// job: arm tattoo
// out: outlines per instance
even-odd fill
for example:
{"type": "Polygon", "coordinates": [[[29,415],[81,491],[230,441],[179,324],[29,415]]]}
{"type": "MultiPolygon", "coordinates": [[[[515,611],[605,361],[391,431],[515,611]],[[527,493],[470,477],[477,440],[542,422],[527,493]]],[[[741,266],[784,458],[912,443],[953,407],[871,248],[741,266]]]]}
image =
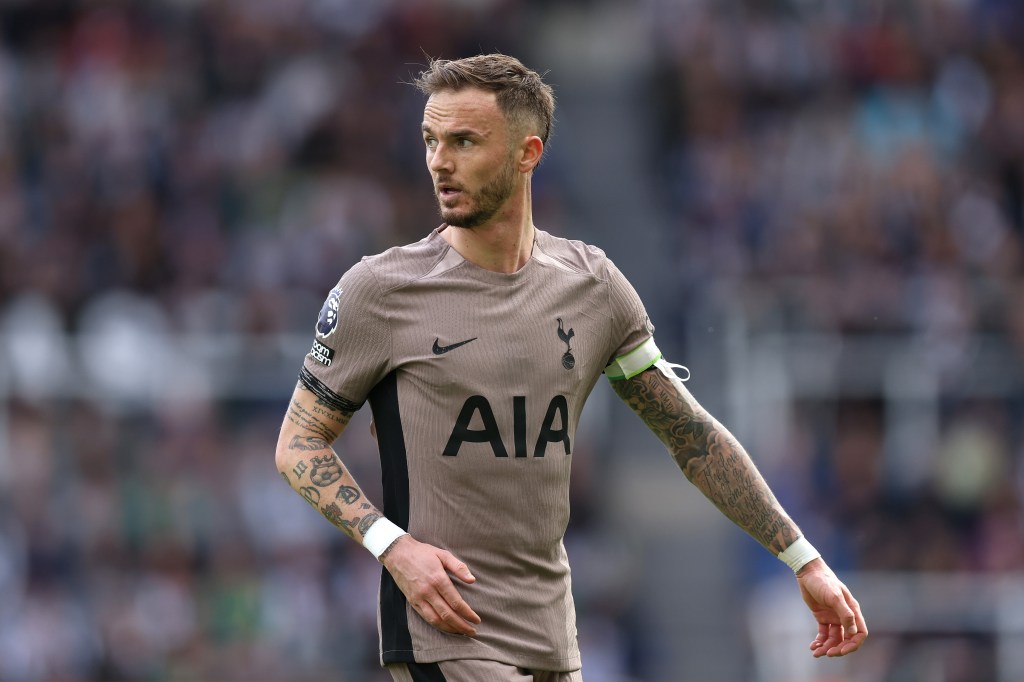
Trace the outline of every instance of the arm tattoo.
{"type": "Polygon", "coordinates": [[[313,413],[324,418],[333,423],[339,426],[344,426],[352,416],[352,412],[339,411],[331,407],[327,402],[320,398],[318,398],[313,408],[313,413]]]}
{"type": "Polygon", "coordinates": [[[297,401],[293,399],[290,404],[286,414],[286,418],[297,426],[305,430],[313,432],[319,437],[328,442],[333,441],[335,434],[318,418],[309,411],[297,401]]]}
{"type": "Polygon", "coordinates": [[[362,517],[345,518],[343,509],[341,509],[336,503],[332,502],[322,509],[322,514],[333,524],[344,532],[350,537],[355,538],[355,533],[357,529],[360,536],[364,536],[372,524],[382,516],[375,511],[369,513],[362,517]]]}
{"type": "Polygon", "coordinates": [[[340,460],[336,454],[331,450],[329,454],[323,457],[313,457],[311,461],[312,465],[312,469],[310,473],[310,478],[313,483],[320,487],[326,487],[341,479],[344,472],[340,460]]]}
{"type": "Polygon", "coordinates": [[[293,450],[316,451],[327,449],[330,445],[325,439],[318,437],[312,437],[294,436],[289,444],[288,448],[293,450]]]}
{"type": "Polygon", "coordinates": [[[613,389],[640,417],[668,448],[683,473],[729,518],[776,555],[782,552],[799,537],[799,530],[782,508],[744,449],[728,430],[703,409],[679,381],[671,379],[654,368],[629,379],[611,382],[613,389]]]}
{"type": "Polygon", "coordinates": [[[310,485],[299,489],[299,492],[306,501],[315,509],[319,511],[320,491],[310,485]]]}
{"type": "Polygon", "coordinates": [[[365,501],[358,485],[346,471],[331,444],[347,426],[354,412],[344,405],[326,399],[301,381],[286,413],[286,418],[300,432],[292,434],[284,449],[290,453],[284,460],[290,460],[282,475],[314,509],[318,510],[328,521],[354,539],[361,537],[381,515],[372,505],[365,501]],[[310,406],[310,393],[317,398],[310,406]]]}
{"type": "MultiPolygon", "coordinates": [[[[335,408],[318,398],[312,409],[308,410],[297,400],[293,398],[289,405],[286,418],[298,427],[311,432],[328,443],[333,442],[348,423],[353,415],[353,411],[335,408]]],[[[309,391],[301,382],[298,386],[299,390],[309,391]]],[[[296,443],[294,439],[288,447],[295,447],[296,443]]]]}
{"type": "Polygon", "coordinates": [[[342,511],[338,505],[332,502],[325,507],[322,512],[325,517],[329,521],[344,532],[350,537],[354,537],[353,530],[355,523],[344,518],[342,511]]]}
{"type": "Polygon", "coordinates": [[[337,491],[335,497],[349,506],[361,498],[361,493],[358,488],[346,485],[341,485],[337,491]]]}
{"type": "Polygon", "coordinates": [[[365,536],[366,533],[374,522],[381,518],[381,514],[374,512],[370,512],[363,517],[361,521],[359,521],[358,527],[360,534],[365,536]]]}

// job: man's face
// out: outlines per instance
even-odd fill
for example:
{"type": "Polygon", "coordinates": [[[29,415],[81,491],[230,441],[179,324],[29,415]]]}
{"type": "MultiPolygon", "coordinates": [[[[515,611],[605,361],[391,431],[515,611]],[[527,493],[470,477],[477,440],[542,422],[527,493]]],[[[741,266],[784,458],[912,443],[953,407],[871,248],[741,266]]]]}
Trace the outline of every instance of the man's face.
{"type": "Polygon", "coordinates": [[[442,219],[451,226],[470,228],[484,224],[494,217],[515,191],[521,176],[515,167],[507,122],[497,105],[494,93],[474,88],[467,88],[459,91],[443,91],[431,95],[426,103],[422,128],[428,168],[431,173],[442,219]]]}

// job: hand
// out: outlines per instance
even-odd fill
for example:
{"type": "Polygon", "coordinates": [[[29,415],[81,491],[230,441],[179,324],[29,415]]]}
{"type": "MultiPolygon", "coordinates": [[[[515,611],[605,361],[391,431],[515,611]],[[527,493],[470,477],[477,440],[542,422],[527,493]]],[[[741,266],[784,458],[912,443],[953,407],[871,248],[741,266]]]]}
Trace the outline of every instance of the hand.
{"type": "Polygon", "coordinates": [[[815,657],[827,656],[832,657],[842,656],[856,651],[869,634],[859,604],[848,589],[836,576],[821,558],[811,561],[796,574],[802,597],[819,624],[818,634],[809,646],[815,657]]]}
{"type": "Polygon", "coordinates": [[[422,618],[436,628],[444,632],[469,636],[476,636],[475,624],[480,624],[481,619],[461,596],[450,578],[449,573],[465,583],[472,583],[476,581],[466,565],[448,551],[417,541],[407,534],[398,538],[380,557],[381,562],[390,573],[408,601],[422,618]]]}

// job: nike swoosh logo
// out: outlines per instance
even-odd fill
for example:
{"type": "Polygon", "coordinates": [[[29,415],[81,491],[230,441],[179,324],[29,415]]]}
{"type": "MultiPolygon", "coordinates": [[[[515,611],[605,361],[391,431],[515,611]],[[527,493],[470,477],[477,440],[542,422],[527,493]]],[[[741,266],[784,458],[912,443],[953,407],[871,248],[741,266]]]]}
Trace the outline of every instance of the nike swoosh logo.
{"type": "Polygon", "coordinates": [[[479,337],[473,337],[473,338],[445,346],[439,345],[439,338],[435,338],[432,350],[435,355],[441,355],[477,339],[479,337]]]}

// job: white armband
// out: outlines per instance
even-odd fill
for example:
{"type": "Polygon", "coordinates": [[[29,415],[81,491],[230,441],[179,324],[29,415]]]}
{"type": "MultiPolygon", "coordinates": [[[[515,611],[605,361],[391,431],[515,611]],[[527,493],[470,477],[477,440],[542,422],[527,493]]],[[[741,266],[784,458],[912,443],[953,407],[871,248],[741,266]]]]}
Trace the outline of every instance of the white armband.
{"type": "Polygon", "coordinates": [[[777,555],[779,559],[785,563],[796,573],[804,566],[811,561],[822,556],[805,537],[801,536],[785,550],[777,555]]]}
{"type": "Polygon", "coordinates": [[[374,522],[364,534],[362,541],[363,546],[369,550],[374,557],[379,559],[380,555],[397,539],[408,532],[402,529],[385,517],[381,517],[374,522]]]}
{"type": "Polygon", "coordinates": [[[628,379],[633,377],[655,364],[663,355],[656,345],[652,336],[648,338],[638,346],[624,355],[616,358],[603,369],[609,380],[619,380],[628,379]]]}

